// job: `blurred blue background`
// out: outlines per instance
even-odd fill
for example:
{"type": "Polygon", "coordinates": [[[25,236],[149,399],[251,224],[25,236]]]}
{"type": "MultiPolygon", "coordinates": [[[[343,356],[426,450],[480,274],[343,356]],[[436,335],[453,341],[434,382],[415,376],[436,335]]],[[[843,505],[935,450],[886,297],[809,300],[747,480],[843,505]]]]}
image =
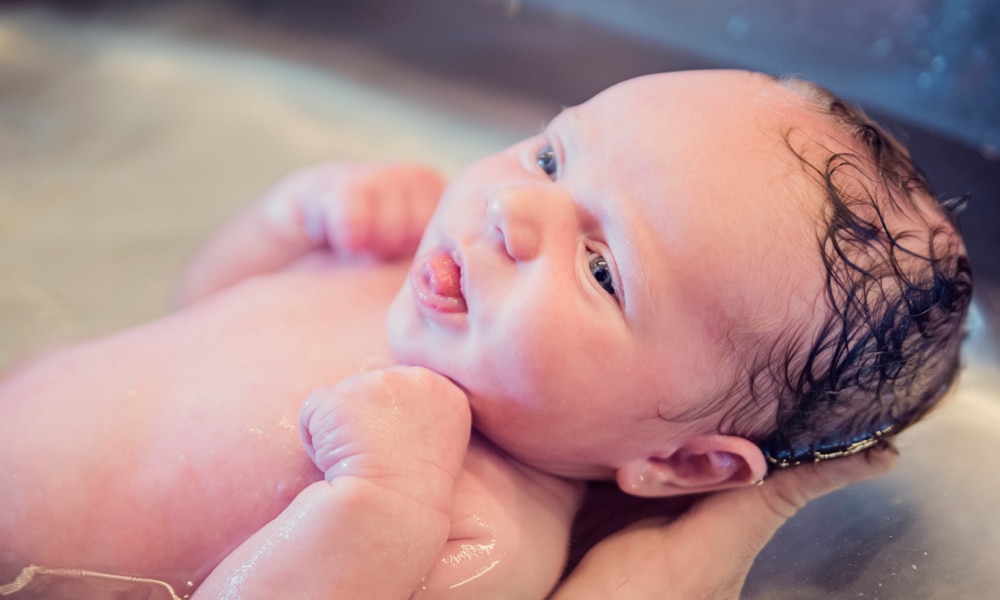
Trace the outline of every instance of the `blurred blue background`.
{"type": "Polygon", "coordinates": [[[527,5],[569,12],[661,47],[683,49],[725,64],[776,73],[797,73],[836,89],[840,94],[939,132],[950,134],[995,155],[1000,144],[1000,2],[993,0],[842,0],[834,3],[809,0],[716,0],[708,3],[695,0],[627,0],[613,3],[599,0],[524,0],[527,5]]]}
{"type": "MultiPolygon", "coordinates": [[[[459,73],[463,68],[473,70],[492,83],[511,84],[536,92],[553,92],[539,80],[560,83],[568,79],[601,80],[644,71],[655,64],[682,67],[714,65],[796,74],[821,82],[846,97],[899,118],[960,139],[994,157],[1000,147],[1000,3],[993,0],[845,0],[821,3],[811,0],[565,0],[367,0],[293,0],[282,2],[243,0],[239,3],[270,22],[344,34],[426,67],[459,73]]],[[[560,87],[560,96],[573,91],[560,87]]]]}

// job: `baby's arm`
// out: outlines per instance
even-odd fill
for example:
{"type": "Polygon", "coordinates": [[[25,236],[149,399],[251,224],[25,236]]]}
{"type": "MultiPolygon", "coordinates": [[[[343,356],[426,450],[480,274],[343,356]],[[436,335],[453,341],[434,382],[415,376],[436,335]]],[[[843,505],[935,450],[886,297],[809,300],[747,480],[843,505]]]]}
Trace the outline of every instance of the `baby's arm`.
{"type": "Polygon", "coordinates": [[[319,390],[310,397],[300,415],[300,430],[311,458],[325,474],[325,480],[309,486],[274,520],[244,542],[215,569],[197,591],[195,598],[240,598],[244,600],[280,598],[408,599],[435,562],[448,538],[455,482],[469,441],[471,419],[465,394],[444,378],[421,368],[397,368],[369,373],[345,380],[332,390],[319,390]]]}
{"type": "Polygon", "coordinates": [[[446,182],[435,170],[415,163],[331,163],[303,170],[282,180],[258,201],[238,214],[220,229],[201,250],[183,278],[177,294],[178,305],[190,304],[253,275],[273,272],[312,250],[327,248],[340,255],[368,255],[385,260],[407,256],[414,251],[446,182]]]}

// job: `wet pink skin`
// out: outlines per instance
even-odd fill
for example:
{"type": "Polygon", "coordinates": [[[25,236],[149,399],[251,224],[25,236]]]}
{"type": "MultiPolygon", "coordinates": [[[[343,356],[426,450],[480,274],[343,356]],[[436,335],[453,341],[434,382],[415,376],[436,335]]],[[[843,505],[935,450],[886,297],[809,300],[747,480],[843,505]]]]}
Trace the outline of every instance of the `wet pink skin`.
{"type": "MultiPolygon", "coordinates": [[[[390,301],[411,274],[409,263],[342,264],[327,254],[315,253],[284,272],[249,279],[187,309],[137,328],[51,352],[0,377],[0,583],[9,583],[27,564],[156,578],[170,583],[181,595],[197,587],[225,556],[284,510],[306,486],[323,478],[305,452],[297,430],[299,410],[314,389],[333,385],[350,375],[396,364],[384,334],[384,320],[390,301]]],[[[459,541],[479,540],[484,527],[493,550],[449,561],[427,575],[443,590],[495,563],[521,537],[504,538],[507,517],[531,527],[539,539],[554,540],[553,563],[538,571],[554,577],[580,489],[517,465],[491,445],[474,436],[456,491],[453,532],[459,541]],[[523,497],[526,489],[536,498],[542,482],[555,504],[540,511],[523,497]],[[509,514],[494,513],[496,506],[509,507],[509,514]]],[[[290,573],[302,566],[279,555],[271,558],[290,573]]]]}
{"type": "Polygon", "coordinates": [[[297,271],[248,280],[196,306],[144,326],[54,353],[26,367],[0,384],[0,502],[0,582],[7,582],[26,564],[99,570],[164,578],[183,592],[188,581],[198,583],[225,554],[285,508],[302,487],[322,478],[303,450],[296,427],[299,408],[314,388],[332,384],[352,373],[393,363],[382,332],[385,310],[406,275],[407,264],[332,268],[321,261],[297,271]]]}

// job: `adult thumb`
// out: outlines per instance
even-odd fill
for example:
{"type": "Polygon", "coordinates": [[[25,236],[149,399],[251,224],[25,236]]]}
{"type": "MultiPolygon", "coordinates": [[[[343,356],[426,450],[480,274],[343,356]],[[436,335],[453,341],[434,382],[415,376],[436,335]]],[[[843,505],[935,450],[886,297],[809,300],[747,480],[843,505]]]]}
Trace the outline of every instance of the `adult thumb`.
{"type": "Polygon", "coordinates": [[[680,538],[693,540],[694,544],[688,546],[693,561],[704,560],[719,564],[742,565],[748,571],[754,559],[780,527],[809,501],[853,483],[875,478],[886,473],[895,465],[898,453],[890,444],[885,444],[854,456],[801,465],[794,468],[773,473],[761,484],[726,491],[709,496],[695,505],[670,526],[680,538]]]}

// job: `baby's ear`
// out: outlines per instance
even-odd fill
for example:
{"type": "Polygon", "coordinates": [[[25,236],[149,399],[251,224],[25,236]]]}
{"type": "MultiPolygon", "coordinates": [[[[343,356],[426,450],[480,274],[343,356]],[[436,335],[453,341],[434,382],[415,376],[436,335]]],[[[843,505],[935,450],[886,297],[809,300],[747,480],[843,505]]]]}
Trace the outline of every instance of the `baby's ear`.
{"type": "Polygon", "coordinates": [[[743,437],[714,434],[705,434],[690,438],[680,446],[666,453],[636,459],[619,467],[616,473],[616,480],[622,491],[636,496],[653,497],[699,493],[743,486],[762,479],[767,471],[766,461],[760,449],[753,443],[743,437]]]}

